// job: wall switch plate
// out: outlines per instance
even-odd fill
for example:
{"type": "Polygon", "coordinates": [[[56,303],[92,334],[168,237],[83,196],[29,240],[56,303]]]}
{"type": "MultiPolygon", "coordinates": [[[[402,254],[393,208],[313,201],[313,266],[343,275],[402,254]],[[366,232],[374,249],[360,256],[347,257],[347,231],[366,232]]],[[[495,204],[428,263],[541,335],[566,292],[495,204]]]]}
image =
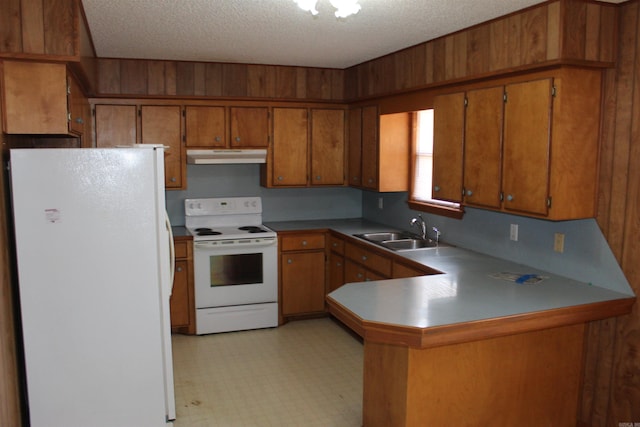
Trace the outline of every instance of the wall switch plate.
{"type": "Polygon", "coordinates": [[[518,241],[518,230],[519,226],[516,224],[511,224],[510,227],[510,240],[513,241],[518,241]]]}
{"type": "Polygon", "coordinates": [[[555,233],[554,236],[554,251],[556,252],[563,253],[564,251],[564,241],[565,235],[562,233],[555,233]]]}
{"type": "Polygon", "coordinates": [[[384,198],[380,197],[378,199],[378,209],[382,210],[383,208],[383,199],[384,198]]]}

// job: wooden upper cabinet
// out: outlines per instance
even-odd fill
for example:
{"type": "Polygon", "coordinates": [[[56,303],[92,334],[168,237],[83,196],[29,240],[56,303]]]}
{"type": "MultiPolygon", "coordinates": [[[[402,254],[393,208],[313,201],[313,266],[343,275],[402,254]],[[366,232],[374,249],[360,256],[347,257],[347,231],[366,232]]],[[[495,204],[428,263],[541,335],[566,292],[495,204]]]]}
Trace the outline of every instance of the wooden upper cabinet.
{"type": "Polygon", "coordinates": [[[185,135],[187,147],[214,148],[224,148],[228,147],[229,141],[227,129],[226,110],[224,106],[185,106],[185,135]]]}
{"type": "Polygon", "coordinates": [[[504,115],[504,166],[503,193],[505,209],[543,215],[547,215],[550,204],[549,198],[550,139],[553,79],[550,78],[506,85],[506,101],[504,115]]]}
{"type": "Polygon", "coordinates": [[[4,132],[8,134],[37,134],[64,135],[69,133],[67,87],[67,72],[65,64],[10,61],[3,61],[2,66],[3,82],[2,86],[5,110],[4,132]]]}
{"type": "Polygon", "coordinates": [[[177,105],[143,105],[141,108],[141,143],[145,144],[161,144],[167,147],[165,150],[165,187],[168,189],[181,189],[186,187],[185,171],[186,167],[182,145],[181,130],[181,108],[177,105]]]}
{"type": "Polygon", "coordinates": [[[411,113],[402,113],[379,115],[377,106],[367,106],[362,108],[352,109],[349,116],[353,123],[349,123],[349,162],[348,183],[352,186],[383,192],[402,191],[407,191],[409,187],[409,170],[411,139],[411,113]]]}
{"type": "Polygon", "coordinates": [[[120,105],[98,104],[95,107],[95,133],[96,147],[100,148],[113,147],[120,145],[133,145],[137,143],[137,105],[120,105]]]}
{"type": "Polygon", "coordinates": [[[361,167],[362,175],[361,184],[363,188],[372,189],[374,190],[378,188],[378,139],[379,135],[378,128],[378,110],[377,106],[368,106],[362,108],[361,126],[361,167]]]}
{"type": "Polygon", "coordinates": [[[269,112],[267,107],[230,107],[230,123],[231,147],[258,148],[265,148],[268,146],[269,126],[269,112]]]}
{"type": "Polygon", "coordinates": [[[348,128],[348,184],[352,186],[358,187],[362,186],[362,108],[358,107],[349,109],[348,128]]]}
{"type": "Polygon", "coordinates": [[[308,147],[309,143],[308,134],[308,110],[304,108],[273,108],[273,144],[271,164],[273,186],[306,186],[308,179],[308,147]]]}
{"type": "Polygon", "coordinates": [[[502,174],[502,124],[504,100],[504,86],[497,86],[488,88],[471,90],[466,93],[467,100],[465,126],[464,149],[464,204],[496,208],[500,208],[501,201],[500,197],[502,174]]]}
{"type": "Polygon", "coordinates": [[[433,161],[432,184],[432,198],[453,202],[461,202],[463,185],[463,155],[465,108],[465,94],[462,92],[437,96],[434,99],[433,161]]]}
{"type": "Polygon", "coordinates": [[[345,114],[344,110],[330,109],[311,109],[311,185],[343,185],[345,181],[345,114]]]}

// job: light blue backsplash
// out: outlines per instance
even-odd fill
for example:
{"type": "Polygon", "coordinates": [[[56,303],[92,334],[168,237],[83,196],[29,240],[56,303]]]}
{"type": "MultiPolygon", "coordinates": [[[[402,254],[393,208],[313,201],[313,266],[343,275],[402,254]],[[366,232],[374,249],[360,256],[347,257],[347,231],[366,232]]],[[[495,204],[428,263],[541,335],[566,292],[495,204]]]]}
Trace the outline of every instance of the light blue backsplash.
{"type": "Polygon", "coordinates": [[[191,198],[258,196],[262,197],[264,222],[296,220],[319,219],[357,218],[362,217],[362,191],[347,187],[333,188],[306,188],[268,189],[260,186],[260,166],[256,164],[239,164],[235,165],[187,165],[187,191],[166,191],[166,201],[168,214],[173,225],[184,225],[184,199],[191,198]]]}
{"type": "MultiPolygon", "coordinates": [[[[430,227],[437,227],[440,231],[442,240],[451,244],[537,268],[577,280],[627,294],[633,295],[630,286],[611,251],[595,220],[591,219],[554,222],[478,209],[466,208],[466,212],[462,220],[451,219],[436,215],[422,214],[428,225],[431,237],[434,237],[430,227]],[[564,253],[558,253],[553,250],[555,233],[565,233],[564,253]],[[510,241],[510,224],[518,224],[518,241],[510,241]]],[[[363,218],[389,225],[400,229],[412,231],[409,224],[411,219],[420,213],[409,208],[406,202],[408,197],[407,193],[377,193],[364,191],[362,201],[363,218]],[[380,198],[382,198],[383,210],[378,207],[380,198]]]]}
{"type": "MultiPolygon", "coordinates": [[[[429,231],[434,226],[440,228],[442,240],[451,244],[495,256],[616,291],[633,295],[630,287],[597,224],[593,219],[557,222],[547,221],[477,209],[467,208],[463,220],[456,220],[434,215],[423,214],[429,226],[429,231]],[[565,247],[563,253],[553,252],[554,233],[565,233],[565,247]],[[514,242],[509,239],[510,224],[519,225],[519,240],[514,242]]],[[[263,218],[264,222],[318,219],[364,218],[400,229],[410,230],[409,221],[420,212],[409,210],[407,203],[407,193],[379,193],[347,188],[310,188],[268,189],[260,186],[260,166],[255,164],[233,165],[187,165],[188,190],[182,191],[166,191],[167,210],[173,225],[184,225],[184,199],[191,198],[249,196],[261,196],[263,204],[263,218]],[[379,209],[379,199],[382,199],[383,209],[379,209]]]]}

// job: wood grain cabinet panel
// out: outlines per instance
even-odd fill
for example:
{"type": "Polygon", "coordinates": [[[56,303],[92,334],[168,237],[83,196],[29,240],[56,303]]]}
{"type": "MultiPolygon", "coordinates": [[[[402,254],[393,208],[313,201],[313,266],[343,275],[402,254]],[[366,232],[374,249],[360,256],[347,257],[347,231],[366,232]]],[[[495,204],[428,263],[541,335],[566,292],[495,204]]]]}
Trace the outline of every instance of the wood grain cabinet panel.
{"type": "Polygon", "coordinates": [[[137,141],[137,105],[117,105],[97,104],[95,107],[95,141],[98,148],[114,147],[117,145],[134,145],[137,141]]]}
{"type": "Polygon", "coordinates": [[[190,148],[194,147],[209,148],[224,148],[228,147],[228,142],[226,112],[224,106],[192,106],[190,105],[185,107],[184,113],[185,117],[185,145],[190,148]]]}
{"type": "Polygon", "coordinates": [[[463,181],[463,153],[464,131],[465,99],[465,93],[455,93],[436,96],[434,100],[433,159],[432,184],[432,198],[453,202],[461,202],[463,181]]]}
{"type": "Polygon", "coordinates": [[[379,115],[377,106],[365,106],[351,109],[349,113],[349,140],[348,182],[351,186],[374,190],[380,192],[407,191],[409,187],[409,159],[411,143],[411,113],[402,113],[379,115]]]}
{"type": "Polygon", "coordinates": [[[269,160],[262,168],[262,185],[270,187],[341,186],[345,184],[345,113],[343,109],[326,109],[273,107],[273,143],[269,160]]]}
{"type": "Polygon", "coordinates": [[[304,108],[273,108],[273,144],[271,162],[271,186],[306,186],[308,179],[308,163],[309,147],[308,124],[308,110],[304,108]]]}
{"type": "Polygon", "coordinates": [[[311,185],[343,185],[345,182],[345,114],[344,110],[332,109],[311,109],[311,185]]]}
{"type": "Polygon", "coordinates": [[[280,309],[282,319],[291,316],[306,315],[324,313],[325,307],[325,283],[326,279],[325,252],[325,232],[293,232],[279,235],[280,261],[280,309]]]}
{"type": "Polygon", "coordinates": [[[267,107],[230,107],[230,117],[231,147],[256,148],[267,148],[269,140],[269,112],[267,107]]]}
{"type": "Polygon", "coordinates": [[[170,312],[172,332],[176,332],[190,334],[195,334],[195,307],[193,273],[193,248],[191,240],[180,241],[176,240],[174,244],[175,250],[175,272],[173,286],[170,301],[170,312]]]}
{"type": "Polygon", "coordinates": [[[466,205],[484,206],[494,208],[500,208],[501,201],[502,163],[502,153],[503,101],[504,89],[501,85],[483,89],[471,90],[466,93],[467,101],[464,140],[464,201],[466,205]]]}
{"type": "Polygon", "coordinates": [[[165,187],[168,189],[182,189],[186,184],[186,165],[184,152],[182,144],[181,119],[181,113],[180,106],[176,105],[142,105],[141,110],[141,143],[145,144],[161,144],[168,148],[165,149],[165,187]]]}
{"type": "Polygon", "coordinates": [[[67,72],[65,64],[10,61],[3,61],[2,66],[3,82],[2,86],[5,109],[4,132],[8,134],[34,134],[63,135],[70,134],[68,115],[68,93],[67,72]]]}

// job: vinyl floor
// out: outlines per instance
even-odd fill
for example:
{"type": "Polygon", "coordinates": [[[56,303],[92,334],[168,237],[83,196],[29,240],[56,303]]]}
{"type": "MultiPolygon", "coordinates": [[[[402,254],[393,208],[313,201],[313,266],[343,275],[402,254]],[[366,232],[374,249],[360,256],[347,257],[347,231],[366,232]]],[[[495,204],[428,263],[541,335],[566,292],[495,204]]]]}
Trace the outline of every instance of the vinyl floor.
{"type": "Polygon", "coordinates": [[[362,425],[362,394],[363,346],[361,341],[332,318],[293,321],[277,328],[235,332],[200,336],[173,335],[174,368],[177,416],[174,427],[210,426],[231,427],[354,427],[362,425]]]}

